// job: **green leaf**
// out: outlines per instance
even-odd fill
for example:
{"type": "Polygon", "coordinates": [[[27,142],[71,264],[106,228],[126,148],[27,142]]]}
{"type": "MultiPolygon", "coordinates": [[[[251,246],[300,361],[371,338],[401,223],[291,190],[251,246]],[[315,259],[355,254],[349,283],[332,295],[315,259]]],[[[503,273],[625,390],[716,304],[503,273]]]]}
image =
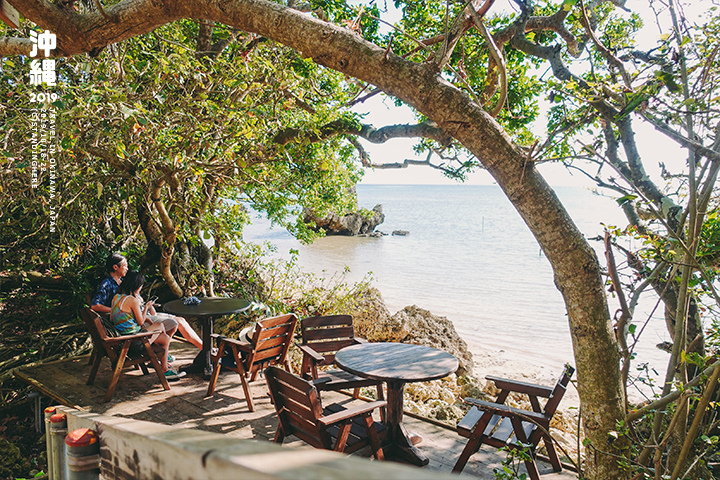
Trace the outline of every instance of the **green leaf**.
{"type": "Polygon", "coordinates": [[[619,206],[622,206],[629,202],[631,202],[638,198],[638,196],[636,195],[626,195],[617,199],[616,200],[619,206]]]}
{"type": "Polygon", "coordinates": [[[564,0],[563,4],[563,8],[565,11],[569,11],[576,5],[577,1],[578,0],[564,0]]]}

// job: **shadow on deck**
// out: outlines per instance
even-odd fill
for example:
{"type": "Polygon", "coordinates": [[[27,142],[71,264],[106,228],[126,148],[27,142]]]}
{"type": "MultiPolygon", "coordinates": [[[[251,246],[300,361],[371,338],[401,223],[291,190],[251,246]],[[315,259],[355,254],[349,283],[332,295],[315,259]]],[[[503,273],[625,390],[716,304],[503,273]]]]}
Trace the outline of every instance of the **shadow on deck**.
{"type": "MultiPolygon", "coordinates": [[[[110,363],[104,359],[93,387],[86,384],[90,369],[88,355],[17,370],[16,376],[29,384],[44,395],[66,406],[91,413],[128,418],[219,433],[238,439],[272,440],[277,427],[277,419],[263,377],[251,384],[256,412],[248,411],[238,376],[233,372],[221,373],[214,396],[206,398],[207,382],[197,375],[189,375],[171,384],[171,390],[163,391],[154,372],[144,377],[139,370],[125,372],[120,378],[114,397],[108,404],[102,402],[110,377],[110,363]]],[[[466,441],[452,429],[406,415],[404,421],[408,430],[422,436],[423,440],[418,446],[430,459],[430,464],[422,469],[450,473],[466,441]]],[[[463,473],[481,479],[494,479],[493,468],[499,468],[505,455],[485,446],[468,461],[463,473]]],[[[182,342],[174,341],[171,346],[176,366],[189,363],[198,351],[182,342]]],[[[575,474],[565,471],[558,473],[553,472],[549,463],[537,461],[543,480],[576,479],[575,474]]],[[[323,404],[359,402],[339,393],[324,392],[323,404]]],[[[294,448],[306,445],[292,436],[283,446],[294,448]]]]}

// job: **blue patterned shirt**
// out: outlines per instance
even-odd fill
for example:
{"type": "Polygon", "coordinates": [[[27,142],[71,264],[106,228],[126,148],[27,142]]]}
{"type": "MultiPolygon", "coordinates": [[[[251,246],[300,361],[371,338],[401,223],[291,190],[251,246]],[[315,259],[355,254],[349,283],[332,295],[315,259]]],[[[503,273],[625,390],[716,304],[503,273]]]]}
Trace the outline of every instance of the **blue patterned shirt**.
{"type": "Polygon", "coordinates": [[[99,286],[95,295],[92,300],[91,305],[96,305],[100,304],[111,308],[111,303],[113,298],[117,292],[119,286],[115,279],[109,276],[103,280],[99,286]]]}

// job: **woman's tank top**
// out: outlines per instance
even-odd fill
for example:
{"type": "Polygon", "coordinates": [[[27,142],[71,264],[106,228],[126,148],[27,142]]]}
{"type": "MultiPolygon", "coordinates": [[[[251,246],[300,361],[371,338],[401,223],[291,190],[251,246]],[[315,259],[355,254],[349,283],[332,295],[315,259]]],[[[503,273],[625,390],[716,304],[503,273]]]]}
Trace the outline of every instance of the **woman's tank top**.
{"type": "Polygon", "coordinates": [[[117,331],[123,335],[128,335],[137,333],[142,329],[137,322],[132,311],[128,312],[124,312],[121,310],[125,300],[131,295],[123,294],[117,294],[113,299],[111,309],[111,319],[117,331]]]}

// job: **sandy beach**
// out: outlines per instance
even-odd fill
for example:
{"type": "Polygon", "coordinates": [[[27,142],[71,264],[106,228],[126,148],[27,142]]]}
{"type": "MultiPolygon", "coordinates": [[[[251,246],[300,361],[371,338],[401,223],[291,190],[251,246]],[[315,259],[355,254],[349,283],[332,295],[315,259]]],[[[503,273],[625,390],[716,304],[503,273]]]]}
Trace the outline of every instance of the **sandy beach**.
{"type": "MultiPolygon", "coordinates": [[[[554,366],[547,365],[539,359],[529,355],[522,359],[518,353],[501,350],[494,350],[486,348],[476,343],[468,342],[468,347],[473,356],[475,366],[474,375],[479,379],[483,379],[488,375],[496,376],[549,386],[554,386],[562,371],[562,365],[554,366]]],[[[571,383],[559,407],[563,410],[579,407],[580,401],[575,384],[571,383]]],[[[576,380],[574,375],[572,380],[576,380]]],[[[539,354],[535,353],[535,357],[539,354]]]]}

